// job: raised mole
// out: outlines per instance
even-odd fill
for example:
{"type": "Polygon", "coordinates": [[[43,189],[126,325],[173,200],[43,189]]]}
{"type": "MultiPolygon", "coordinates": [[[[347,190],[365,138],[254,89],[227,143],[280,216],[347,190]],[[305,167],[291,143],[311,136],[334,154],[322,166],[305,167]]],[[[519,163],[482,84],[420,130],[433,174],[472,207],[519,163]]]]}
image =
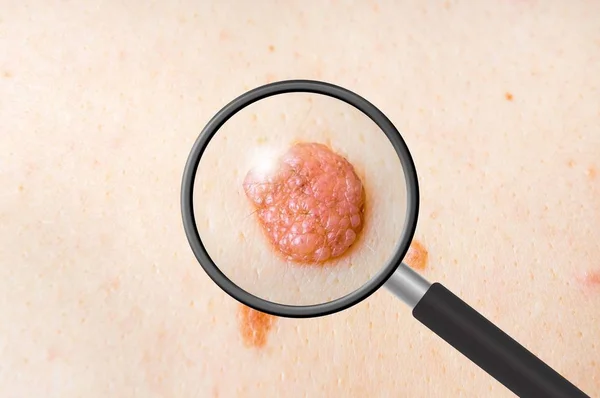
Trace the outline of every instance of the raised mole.
{"type": "Polygon", "coordinates": [[[356,241],[364,225],[365,192],[362,182],[356,173],[351,163],[325,145],[318,143],[297,143],[272,164],[250,170],[246,176],[243,185],[245,193],[255,209],[257,218],[270,243],[283,257],[296,263],[311,265],[322,265],[329,260],[343,255],[356,241]]]}

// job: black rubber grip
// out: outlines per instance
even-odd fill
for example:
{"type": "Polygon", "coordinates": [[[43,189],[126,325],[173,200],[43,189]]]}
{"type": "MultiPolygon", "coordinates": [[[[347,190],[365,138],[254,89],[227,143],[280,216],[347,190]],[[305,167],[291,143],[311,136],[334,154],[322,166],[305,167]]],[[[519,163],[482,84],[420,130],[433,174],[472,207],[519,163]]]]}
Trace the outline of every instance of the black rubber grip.
{"type": "Polygon", "coordinates": [[[559,374],[439,283],[434,283],[412,311],[414,317],[518,396],[536,398],[570,398],[589,397],[559,374]]]}

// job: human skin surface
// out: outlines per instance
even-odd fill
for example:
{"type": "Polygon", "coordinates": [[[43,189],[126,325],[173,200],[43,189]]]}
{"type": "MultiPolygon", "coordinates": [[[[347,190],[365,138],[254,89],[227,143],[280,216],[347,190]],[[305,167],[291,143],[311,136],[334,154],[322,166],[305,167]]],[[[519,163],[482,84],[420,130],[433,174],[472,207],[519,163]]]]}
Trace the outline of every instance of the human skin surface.
{"type": "MultiPolygon", "coordinates": [[[[598,228],[600,220],[600,1],[568,1],[372,2],[226,1],[212,2],[76,2],[0,0],[0,374],[0,397],[223,397],[304,396],[511,397],[503,387],[412,318],[409,309],[384,289],[339,314],[309,320],[273,319],[262,344],[248,344],[239,305],[209,279],[192,254],[183,231],[179,200],[182,170],[198,132],[223,105],[246,90],[274,80],[305,78],[329,81],[355,91],[377,105],[401,131],[414,157],[421,188],[421,212],[415,237],[427,251],[427,264],[420,272],[432,282],[437,279],[591,396],[600,396],[600,255],[598,228]]],[[[331,146],[384,161],[388,159],[333,130],[328,134],[331,146]]],[[[394,240],[391,216],[369,221],[385,246],[394,240]]],[[[229,165],[222,163],[206,186],[233,186],[238,180],[223,178],[229,165]]],[[[366,202],[384,203],[385,191],[370,188],[366,202]]],[[[229,209],[248,204],[245,197],[223,198],[229,209]]],[[[356,257],[381,248],[357,244],[356,257]]],[[[290,140],[304,139],[298,131],[280,132],[290,140]]],[[[385,185],[373,176],[366,184],[385,185]]],[[[200,194],[197,203],[214,199],[200,194]]],[[[250,138],[238,147],[254,145],[250,138]]]]}

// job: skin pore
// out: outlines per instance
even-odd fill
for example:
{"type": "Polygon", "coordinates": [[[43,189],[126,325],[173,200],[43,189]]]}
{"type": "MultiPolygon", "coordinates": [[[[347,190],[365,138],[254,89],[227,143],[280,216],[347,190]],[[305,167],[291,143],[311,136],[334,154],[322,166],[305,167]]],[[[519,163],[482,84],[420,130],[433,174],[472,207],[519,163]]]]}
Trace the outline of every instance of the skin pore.
{"type": "MultiPolygon", "coordinates": [[[[0,247],[0,397],[215,397],[310,396],[511,397],[504,388],[415,321],[406,307],[384,289],[344,312],[314,320],[268,319],[244,310],[208,278],[191,253],[181,225],[179,198],[182,168],[199,131],[222,106],[246,90],[270,81],[294,78],[321,79],[349,88],[375,103],[398,127],[412,152],[420,179],[421,207],[416,237],[428,254],[423,275],[444,284],[591,396],[600,396],[600,284],[593,282],[600,269],[597,228],[600,224],[599,113],[600,3],[591,1],[361,2],[328,1],[315,8],[298,1],[146,3],[56,3],[32,0],[2,3],[6,14],[0,17],[0,247]],[[241,334],[240,323],[258,325],[241,334]]],[[[198,223],[215,237],[209,244],[233,273],[235,263],[281,265],[262,250],[262,233],[250,216],[252,211],[241,185],[253,153],[264,147],[285,148],[297,140],[323,142],[352,161],[366,191],[365,227],[353,253],[361,267],[384,262],[402,224],[393,205],[397,188],[388,185],[397,168],[394,158],[363,124],[352,119],[342,126],[302,124],[294,115],[319,115],[320,105],[299,111],[285,107],[267,121],[257,111],[240,125],[250,128],[236,139],[224,140],[214,149],[223,156],[209,156],[198,194],[198,223]],[[277,137],[254,134],[286,119],[304,130],[281,130],[277,137]]]]}

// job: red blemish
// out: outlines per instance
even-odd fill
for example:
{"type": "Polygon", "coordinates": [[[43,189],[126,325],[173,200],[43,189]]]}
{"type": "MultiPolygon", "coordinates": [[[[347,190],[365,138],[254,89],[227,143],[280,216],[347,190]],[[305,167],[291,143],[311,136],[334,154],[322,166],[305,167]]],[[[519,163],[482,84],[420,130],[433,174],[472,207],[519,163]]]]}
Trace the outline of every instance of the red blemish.
{"type": "Polygon", "coordinates": [[[244,189],[247,196],[255,207],[259,222],[274,248],[288,260],[306,264],[322,264],[328,260],[343,255],[355,242],[364,225],[364,210],[365,192],[361,181],[348,161],[322,144],[312,143],[298,143],[264,171],[256,169],[249,171],[244,182],[244,189]]]}
{"type": "Polygon", "coordinates": [[[511,92],[506,92],[508,93],[505,93],[505,96],[506,100],[511,101],[513,100],[513,94],[509,93],[511,92]]]}
{"type": "Polygon", "coordinates": [[[238,316],[241,336],[244,344],[249,347],[260,348],[266,345],[268,334],[272,328],[276,319],[274,316],[257,311],[244,305],[240,304],[238,312],[238,316]]]}
{"type": "Polygon", "coordinates": [[[52,347],[48,349],[47,354],[47,359],[49,362],[53,362],[54,361],[60,357],[60,355],[59,350],[54,347],[52,347]]]}
{"type": "Polygon", "coordinates": [[[225,30],[221,30],[219,34],[219,40],[222,41],[226,41],[230,39],[231,38],[231,34],[227,31],[225,30]]]}
{"type": "Polygon", "coordinates": [[[600,270],[596,270],[598,271],[587,272],[585,273],[584,278],[584,283],[589,286],[600,286],[600,270]]]}
{"type": "Polygon", "coordinates": [[[424,270],[427,266],[428,256],[428,252],[422,243],[417,241],[413,241],[404,259],[404,261],[407,265],[416,270],[424,270]]]}

